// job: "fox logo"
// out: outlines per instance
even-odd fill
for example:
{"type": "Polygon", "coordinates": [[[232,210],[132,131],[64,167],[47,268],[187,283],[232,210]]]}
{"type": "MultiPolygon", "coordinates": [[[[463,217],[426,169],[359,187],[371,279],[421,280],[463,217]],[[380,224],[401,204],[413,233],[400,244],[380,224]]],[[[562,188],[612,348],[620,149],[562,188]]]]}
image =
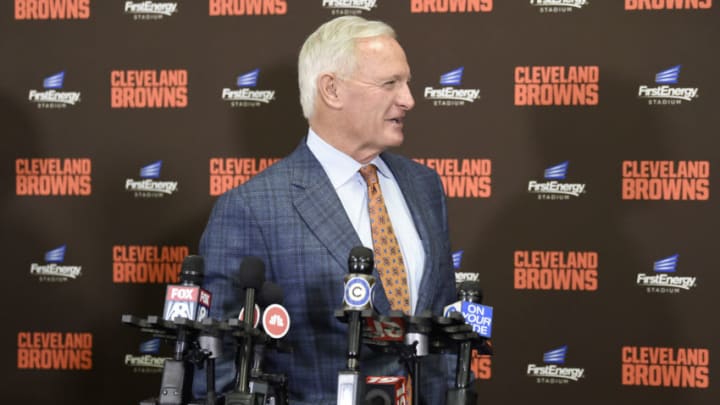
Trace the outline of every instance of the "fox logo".
{"type": "Polygon", "coordinates": [[[172,320],[178,317],[181,317],[191,319],[191,312],[189,304],[185,302],[174,302],[168,310],[165,318],[172,320]]]}

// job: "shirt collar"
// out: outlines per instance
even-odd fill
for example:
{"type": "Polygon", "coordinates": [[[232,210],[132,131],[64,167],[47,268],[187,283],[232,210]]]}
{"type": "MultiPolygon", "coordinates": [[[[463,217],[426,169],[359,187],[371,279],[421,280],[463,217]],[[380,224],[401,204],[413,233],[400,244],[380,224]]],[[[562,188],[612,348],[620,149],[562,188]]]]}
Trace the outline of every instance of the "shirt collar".
{"type": "Polygon", "coordinates": [[[381,176],[385,177],[386,178],[392,179],[393,177],[389,168],[385,162],[379,157],[381,156],[376,156],[370,163],[370,164],[374,164],[377,168],[377,172],[381,176]]]}
{"type": "MultiPolygon", "coordinates": [[[[334,188],[336,189],[348,182],[355,176],[363,165],[348,155],[329,144],[310,128],[309,129],[306,143],[308,147],[320,163],[328,176],[334,188]]],[[[378,155],[370,163],[376,165],[379,174],[387,178],[393,178],[388,166],[378,155]]]]}

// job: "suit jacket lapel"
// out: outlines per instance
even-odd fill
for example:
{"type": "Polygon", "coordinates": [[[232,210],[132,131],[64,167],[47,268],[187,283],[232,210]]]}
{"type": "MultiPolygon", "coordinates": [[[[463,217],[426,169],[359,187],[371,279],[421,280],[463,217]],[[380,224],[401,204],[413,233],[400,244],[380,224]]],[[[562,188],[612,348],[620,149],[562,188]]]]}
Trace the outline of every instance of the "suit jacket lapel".
{"type": "Polygon", "coordinates": [[[430,229],[418,198],[421,194],[416,191],[416,187],[422,186],[415,183],[411,172],[407,170],[398,170],[398,165],[394,160],[394,156],[387,154],[383,154],[382,158],[387,163],[399,185],[412,216],[414,224],[421,240],[426,256],[425,264],[419,290],[415,314],[419,314],[426,309],[430,309],[430,305],[432,300],[432,287],[434,284],[435,270],[439,268],[439,257],[434,244],[432,242],[430,229]]]}
{"type": "Polygon", "coordinates": [[[293,203],[297,211],[310,230],[326,248],[341,268],[347,270],[347,263],[348,255],[352,248],[362,244],[347,216],[343,206],[322,167],[307,147],[304,138],[301,144],[290,157],[293,161],[291,177],[293,203]]]}

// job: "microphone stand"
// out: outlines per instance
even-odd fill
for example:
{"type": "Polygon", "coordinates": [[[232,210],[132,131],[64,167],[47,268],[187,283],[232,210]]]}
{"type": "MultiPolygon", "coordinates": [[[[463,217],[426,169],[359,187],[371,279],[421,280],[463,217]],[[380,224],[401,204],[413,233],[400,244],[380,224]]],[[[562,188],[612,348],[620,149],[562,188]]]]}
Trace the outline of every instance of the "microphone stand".
{"type": "Polygon", "coordinates": [[[458,356],[456,370],[456,377],[455,388],[447,391],[447,405],[473,405],[477,403],[477,394],[470,383],[470,370],[472,343],[469,339],[459,343],[458,356]]]}
{"type": "Polygon", "coordinates": [[[245,313],[243,321],[244,339],[242,350],[238,350],[236,362],[238,366],[236,384],[236,389],[225,396],[225,405],[264,405],[264,397],[263,402],[259,402],[260,396],[249,390],[249,380],[250,366],[253,354],[253,334],[258,331],[253,326],[254,319],[255,291],[251,288],[247,288],[245,296],[245,313]]]}
{"type": "Polygon", "coordinates": [[[283,374],[279,374],[265,373],[263,369],[264,356],[267,349],[283,350],[288,351],[288,347],[279,341],[272,341],[266,335],[263,341],[255,345],[254,352],[253,365],[250,374],[249,391],[258,395],[261,404],[266,404],[270,399],[274,399],[273,405],[288,405],[287,390],[287,377],[283,374]]]}
{"type": "Polygon", "coordinates": [[[431,315],[428,311],[419,316],[412,316],[408,318],[408,327],[404,339],[406,349],[401,353],[401,357],[412,379],[412,387],[413,391],[411,405],[419,404],[421,388],[420,379],[421,381],[421,358],[429,355],[429,335],[432,329],[431,315]]]}
{"type": "Polygon", "coordinates": [[[356,310],[343,310],[343,316],[348,324],[348,337],[347,368],[338,372],[338,382],[337,405],[360,405],[364,389],[364,381],[362,381],[359,369],[359,360],[361,344],[361,334],[362,330],[361,315],[370,316],[371,310],[360,311],[356,310]]]}
{"type": "Polygon", "coordinates": [[[201,322],[202,331],[197,340],[199,346],[194,356],[190,357],[190,362],[194,364],[199,369],[206,368],[206,396],[204,402],[200,403],[193,402],[188,405],[216,405],[218,401],[215,382],[215,358],[219,356],[222,350],[220,341],[223,331],[229,329],[222,323],[210,318],[206,318],[201,322]]]}
{"type": "Polygon", "coordinates": [[[187,376],[186,375],[185,358],[188,335],[187,330],[182,326],[178,326],[178,336],[176,341],[174,358],[166,360],[164,364],[158,405],[183,405],[183,398],[190,398],[187,394],[188,388],[186,382],[187,376]]]}

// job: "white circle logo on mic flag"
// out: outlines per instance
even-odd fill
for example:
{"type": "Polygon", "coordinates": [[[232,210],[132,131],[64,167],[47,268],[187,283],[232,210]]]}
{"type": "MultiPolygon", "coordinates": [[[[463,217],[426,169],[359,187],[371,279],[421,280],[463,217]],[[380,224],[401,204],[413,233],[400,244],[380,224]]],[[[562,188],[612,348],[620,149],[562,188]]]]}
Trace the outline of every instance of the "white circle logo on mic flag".
{"type": "Polygon", "coordinates": [[[370,302],[371,294],[371,287],[366,279],[359,277],[352,277],[346,284],[344,298],[347,304],[353,307],[363,308],[370,302]]]}
{"type": "Polygon", "coordinates": [[[275,339],[279,339],[283,337],[288,333],[290,326],[290,319],[289,314],[285,308],[278,304],[272,304],[266,308],[262,318],[263,327],[267,335],[275,339]]]}

